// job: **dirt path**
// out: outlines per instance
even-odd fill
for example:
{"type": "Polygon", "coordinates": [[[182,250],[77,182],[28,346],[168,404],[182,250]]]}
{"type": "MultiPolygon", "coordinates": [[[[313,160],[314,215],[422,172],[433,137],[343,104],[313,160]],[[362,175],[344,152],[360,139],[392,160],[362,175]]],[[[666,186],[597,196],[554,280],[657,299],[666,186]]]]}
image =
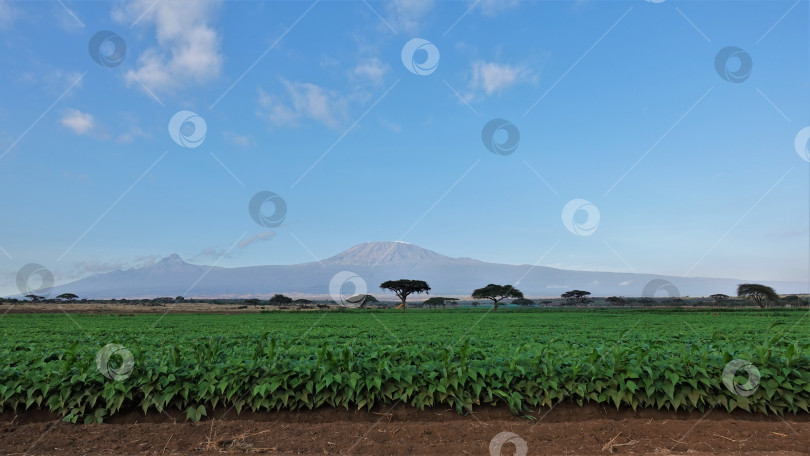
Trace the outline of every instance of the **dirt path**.
{"type": "MultiPolygon", "coordinates": [[[[715,410],[703,415],[646,410],[637,412],[590,406],[582,407],[566,404],[542,412],[533,420],[512,416],[504,407],[481,407],[469,416],[460,416],[454,410],[438,409],[421,411],[401,405],[360,412],[331,409],[313,411],[237,414],[232,410],[219,410],[209,414],[215,418],[191,424],[178,412],[146,415],[133,411],[117,416],[106,424],[76,425],[64,423],[45,412],[0,413],[0,454],[105,454],[203,454],[224,453],[404,455],[490,455],[490,443],[500,432],[512,432],[525,441],[528,455],[601,454],[733,454],[786,455],[810,454],[810,415],[789,416],[784,419],[715,410]]],[[[503,455],[513,455],[514,442],[503,445],[503,455]]]]}

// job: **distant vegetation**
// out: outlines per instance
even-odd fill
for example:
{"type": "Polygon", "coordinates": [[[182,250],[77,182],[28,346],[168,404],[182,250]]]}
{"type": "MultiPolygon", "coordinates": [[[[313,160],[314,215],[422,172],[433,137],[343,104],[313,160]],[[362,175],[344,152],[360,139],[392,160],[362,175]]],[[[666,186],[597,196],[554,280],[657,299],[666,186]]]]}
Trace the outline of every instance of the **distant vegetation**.
{"type": "MultiPolygon", "coordinates": [[[[489,284],[472,292],[468,300],[452,297],[433,296],[421,302],[406,304],[406,298],[412,294],[427,293],[431,288],[425,281],[401,279],[382,283],[381,288],[391,291],[400,299],[399,304],[379,300],[371,294],[363,294],[350,297],[345,301],[358,304],[361,309],[380,308],[394,308],[403,310],[408,307],[421,308],[479,307],[483,304],[479,300],[489,300],[494,311],[506,304],[522,308],[571,306],[576,307],[626,307],[630,308],[675,307],[723,307],[732,308],[756,306],[763,309],[778,307],[809,307],[808,295],[788,295],[780,297],[773,288],[758,284],[739,284],[736,297],[723,294],[713,294],[707,297],[627,297],[621,296],[593,297],[590,292],[582,290],[571,290],[564,293],[559,298],[534,300],[525,298],[520,290],[510,285],[489,284]]],[[[0,303],[34,303],[38,304],[87,303],[109,303],[156,306],[180,303],[188,304],[203,303],[218,305],[231,305],[246,304],[244,308],[270,306],[281,309],[293,309],[326,308],[340,305],[330,300],[298,298],[294,299],[282,294],[275,294],[268,301],[257,298],[210,299],[198,298],[186,298],[182,296],[135,299],[85,299],[73,293],[63,293],[53,298],[33,294],[25,295],[26,299],[0,298],[0,303]]]]}
{"type": "Polygon", "coordinates": [[[772,303],[778,302],[780,298],[776,293],[773,288],[764,285],[756,284],[741,284],[738,286],[737,293],[738,297],[753,300],[761,308],[770,307],[772,303]]]}
{"type": "Polygon", "coordinates": [[[592,301],[587,297],[591,295],[591,293],[587,291],[577,290],[572,290],[562,294],[561,297],[570,305],[576,305],[577,309],[581,304],[586,304],[592,301]]]}
{"type": "Polygon", "coordinates": [[[497,311],[499,303],[502,299],[516,298],[520,299],[524,297],[523,293],[519,290],[510,285],[506,285],[488,284],[487,286],[477,289],[472,292],[472,298],[477,299],[488,299],[493,301],[493,311],[497,311]]]}
{"type": "Polygon", "coordinates": [[[444,308],[448,305],[453,305],[456,301],[460,300],[456,298],[438,297],[431,297],[422,303],[423,307],[435,308],[439,307],[444,308]]]}
{"type": "Polygon", "coordinates": [[[269,300],[269,304],[273,305],[277,305],[288,304],[293,302],[293,299],[282,294],[276,294],[269,300]]]}
{"type": "Polygon", "coordinates": [[[429,292],[431,288],[425,281],[417,280],[399,279],[401,280],[391,280],[384,282],[380,285],[380,288],[391,291],[401,300],[401,304],[396,308],[404,311],[407,306],[406,301],[408,296],[415,293],[419,294],[429,292]]]}

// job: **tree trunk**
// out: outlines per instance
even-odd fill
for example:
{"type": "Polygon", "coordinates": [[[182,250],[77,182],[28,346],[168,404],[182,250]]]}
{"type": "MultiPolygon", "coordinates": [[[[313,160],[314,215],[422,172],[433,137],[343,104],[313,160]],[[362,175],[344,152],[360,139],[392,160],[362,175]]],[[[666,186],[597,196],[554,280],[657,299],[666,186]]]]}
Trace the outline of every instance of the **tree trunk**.
{"type": "Polygon", "coordinates": [[[397,309],[401,309],[404,311],[407,306],[406,305],[406,298],[407,297],[404,296],[400,297],[401,301],[400,305],[395,308],[397,309]]]}
{"type": "Polygon", "coordinates": [[[498,309],[499,302],[497,300],[493,300],[494,306],[493,311],[497,311],[498,309]]]}

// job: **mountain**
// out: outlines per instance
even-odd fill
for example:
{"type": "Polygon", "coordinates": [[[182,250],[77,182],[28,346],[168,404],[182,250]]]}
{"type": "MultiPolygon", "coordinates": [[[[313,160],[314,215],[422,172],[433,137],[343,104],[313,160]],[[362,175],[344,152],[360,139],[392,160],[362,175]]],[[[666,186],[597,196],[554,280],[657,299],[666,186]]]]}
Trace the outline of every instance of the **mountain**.
{"type": "MultiPolygon", "coordinates": [[[[645,286],[655,279],[672,283],[682,296],[707,296],[714,293],[735,294],[737,284],[747,281],[716,278],[688,278],[640,274],[564,270],[540,266],[496,264],[465,258],[454,258],[404,242],[368,242],[354,246],[323,261],[291,265],[279,265],[227,268],[190,264],[173,254],[150,266],[116,271],[95,275],[55,288],[52,295],[70,292],[85,298],[128,298],[165,296],[206,297],[268,297],[280,293],[296,296],[328,297],[330,280],[339,272],[350,271],[364,280],[370,293],[380,297],[393,296],[379,289],[379,284],[387,280],[406,278],[426,280],[432,288],[431,295],[469,296],[472,290],[490,283],[514,284],[529,297],[552,297],[572,289],[584,289],[592,292],[594,296],[642,296],[645,286]]],[[[807,285],[799,282],[761,282],[774,287],[779,293],[801,293],[807,285]]],[[[657,296],[667,295],[661,288],[657,296]]]]}
{"type": "Polygon", "coordinates": [[[397,265],[401,266],[433,264],[458,264],[462,263],[461,259],[449,257],[409,243],[400,241],[393,242],[368,242],[357,245],[321,262],[325,264],[337,266],[367,266],[372,267],[382,265],[397,265]]]}

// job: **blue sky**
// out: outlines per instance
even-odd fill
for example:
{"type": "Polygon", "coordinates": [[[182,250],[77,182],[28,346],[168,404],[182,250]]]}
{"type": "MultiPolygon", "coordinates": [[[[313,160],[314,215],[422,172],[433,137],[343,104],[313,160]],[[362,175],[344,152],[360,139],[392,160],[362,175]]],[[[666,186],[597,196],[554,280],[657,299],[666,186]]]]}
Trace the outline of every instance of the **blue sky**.
{"type": "MultiPolygon", "coordinates": [[[[14,276],[24,263],[42,263],[62,282],[96,272],[147,264],[174,251],[190,262],[228,266],[299,263],[327,257],[365,240],[404,240],[445,254],[498,262],[584,269],[767,280],[808,280],[810,171],[806,150],[795,150],[794,139],[809,122],[808,2],[446,1],[431,0],[284,2],[232,1],[191,2],[166,0],[29,2],[0,0],[0,180],[3,186],[0,231],[0,294],[15,294],[14,276]],[[260,190],[279,194],[288,206],[284,222],[269,229],[251,219],[247,204],[260,190]],[[205,121],[205,139],[191,149],[175,142],[169,132],[169,120],[179,111],[192,111],[205,121]],[[520,131],[515,153],[500,155],[487,150],[481,131],[491,119],[505,119],[520,131]],[[429,41],[439,52],[437,68],[416,75],[403,64],[402,47],[415,37],[429,41]],[[123,61],[105,66],[92,60],[87,45],[98,31],[112,31],[127,44],[123,61]],[[725,80],[714,66],[717,54],[732,45],[751,57],[752,69],[737,82],[725,80]],[[567,227],[562,215],[568,201],[583,199],[598,211],[598,222],[576,203],[567,227]]],[[[734,57],[723,67],[735,75],[741,62],[734,57]]],[[[428,55],[423,49],[413,57],[418,65],[428,55]]],[[[501,129],[494,140],[502,143],[509,135],[501,129]]],[[[100,50],[102,56],[114,48],[109,40],[100,50]]]]}

